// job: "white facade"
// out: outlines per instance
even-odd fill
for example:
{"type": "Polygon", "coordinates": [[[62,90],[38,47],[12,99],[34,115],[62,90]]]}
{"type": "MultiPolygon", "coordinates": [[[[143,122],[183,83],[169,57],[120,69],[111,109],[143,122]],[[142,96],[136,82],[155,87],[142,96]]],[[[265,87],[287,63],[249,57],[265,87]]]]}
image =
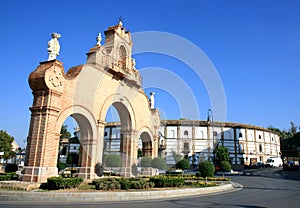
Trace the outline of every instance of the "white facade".
{"type": "MultiPolygon", "coordinates": [[[[225,122],[211,122],[203,121],[181,120],[167,120],[161,121],[159,142],[160,146],[158,148],[159,154],[162,157],[166,158],[167,165],[171,166],[175,164],[174,155],[175,154],[187,155],[194,158],[192,162],[195,166],[201,161],[209,160],[210,162],[215,158],[214,151],[218,146],[224,146],[228,148],[230,155],[230,162],[233,166],[248,165],[257,161],[265,161],[272,156],[280,157],[280,138],[278,134],[264,128],[250,125],[225,122]]],[[[105,127],[105,152],[119,152],[120,136],[120,128],[117,123],[113,123],[105,127]]],[[[138,147],[142,149],[141,142],[140,142],[138,147]]]]}

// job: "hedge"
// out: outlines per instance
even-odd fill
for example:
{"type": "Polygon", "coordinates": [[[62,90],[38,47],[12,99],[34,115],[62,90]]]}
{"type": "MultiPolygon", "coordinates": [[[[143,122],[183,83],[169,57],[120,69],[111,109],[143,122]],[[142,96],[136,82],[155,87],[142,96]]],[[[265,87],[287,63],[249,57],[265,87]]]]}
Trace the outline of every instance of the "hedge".
{"type": "Polygon", "coordinates": [[[76,188],[83,182],[83,178],[64,178],[60,176],[61,177],[51,177],[47,179],[47,188],[51,190],[65,189],[72,188],[76,188]]]}
{"type": "Polygon", "coordinates": [[[96,190],[104,190],[102,191],[114,190],[123,189],[121,190],[138,189],[147,189],[153,187],[155,185],[146,178],[104,178],[102,179],[97,179],[93,181],[93,183],[95,186],[96,190]]]}
{"type": "Polygon", "coordinates": [[[171,187],[180,187],[184,184],[185,180],[185,178],[181,177],[151,177],[150,180],[151,183],[152,181],[155,185],[154,187],[158,188],[171,187]]]}
{"type": "Polygon", "coordinates": [[[18,180],[18,177],[15,172],[11,172],[7,173],[1,173],[0,176],[0,181],[14,180],[18,180]]]}

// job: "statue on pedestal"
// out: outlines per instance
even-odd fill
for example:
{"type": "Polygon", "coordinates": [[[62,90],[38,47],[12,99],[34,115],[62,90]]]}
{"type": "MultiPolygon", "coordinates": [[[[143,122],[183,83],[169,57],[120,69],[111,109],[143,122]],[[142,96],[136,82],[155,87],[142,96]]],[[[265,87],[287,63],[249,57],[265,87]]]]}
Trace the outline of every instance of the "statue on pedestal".
{"type": "Polygon", "coordinates": [[[155,109],[154,102],[154,97],[155,93],[154,92],[150,92],[150,109],[155,109]]]}
{"type": "Polygon", "coordinates": [[[96,46],[101,46],[101,43],[102,37],[100,32],[96,38],[97,41],[96,46]]]}
{"type": "Polygon", "coordinates": [[[52,36],[52,38],[48,43],[48,61],[53,60],[57,59],[56,58],[59,54],[60,49],[60,45],[58,41],[58,39],[62,36],[58,33],[54,33],[54,31],[51,36],[52,36]]]}

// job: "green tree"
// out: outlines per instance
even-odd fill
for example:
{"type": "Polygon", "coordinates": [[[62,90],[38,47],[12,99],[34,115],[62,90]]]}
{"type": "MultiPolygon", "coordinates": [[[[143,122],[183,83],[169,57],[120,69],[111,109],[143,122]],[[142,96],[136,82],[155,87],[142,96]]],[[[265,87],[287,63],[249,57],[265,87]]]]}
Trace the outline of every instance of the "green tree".
{"type": "Polygon", "coordinates": [[[143,154],[142,149],[138,148],[137,158],[138,157],[139,158],[143,157],[143,154]]]}
{"type": "Polygon", "coordinates": [[[69,127],[67,125],[63,125],[60,132],[61,136],[60,137],[61,139],[65,138],[66,139],[70,139],[71,138],[71,134],[68,130],[67,128],[69,127]]]}
{"type": "Polygon", "coordinates": [[[175,161],[175,163],[176,163],[182,159],[182,155],[179,154],[174,151],[173,152],[173,157],[175,161]]]}
{"type": "Polygon", "coordinates": [[[66,163],[69,164],[71,164],[73,167],[74,164],[78,165],[79,159],[79,155],[76,153],[71,153],[67,155],[66,163]]]}
{"type": "Polygon", "coordinates": [[[199,165],[199,170],[201,177],[213,177],[214,175],[215,170],[214,166],[211,162],[207,161],[203,161],[205,162],[200,162],[199,165]]]}
{"type": "Polygon", "coordinates": [[[223,172],[223,178],[224,176],[224,172],[230,172],[231,170],[231,166],[229,162],[225,161],[222,161],[219,163],[220,171],[223,172]]]}
{"type": "Polygon", "coordinates": [[[152,162],[152,167],[154,168],[161,169],[165,169],[166,167],[166,161],[165,159],[160,157],[157,157],[153,159],[152,162]]]}
{"type": "Polygon", "coordinates": [[[141,160],[141,167],[151,167],[152,158],[148,157],[142,157],[141,160]]]}
{"type": "Polygon", "coordinates": [[[215,151],[217,163],[220,163],[222,161],[226,161],[228,162],[230,157],[229,156],[229,152],[227,147],[222,146],[218,146],[218,147],[215,151]]]}
{"type": "Polygon", "coordinates": [[[296,134],[297,130],[297,127],[294,122],[291,121],[290,123],[290,127],[291,126],[289,131],[290,131],[292,135],[296,134]]]}
{"type": "Polygon", "coordinates": [[[10,136],[6,131],[2,130],[0,130],[0,152],[4,152],[4,155],[1,157],[3,158],[7,161],[9,159],[15,157],[15,153],[12,149],[12,144],[14,140],[14,137],[10,136]]]}
{"type": "Polygon", "coordinates": [[[120,167],[121,165],[121,159],[120,155],[112,154],[108,155],[105,158],[105,162],[106,166],[111,167],[120,167]]]}
{"type": "Polygon", "coordinates": [[[179,169],[185,170],[190,168],[190,163],[188,159],[183,159],[179,161],[178,161],[176,165],[176,168],[179,169]]]}
{"type": "Polygon", "coordinates": [[[299,156],[297,149],[300,145],[300,132],[297,132],[297,127],[294,122],[291,121],[289,130],[279,130],[279,129],[272,126],[269,126],[268,129],[273,131],[279,134],[280,136],[280,141],[282,156],[287,156],[285,157],[291,156],[295,157],[299,156]]]}

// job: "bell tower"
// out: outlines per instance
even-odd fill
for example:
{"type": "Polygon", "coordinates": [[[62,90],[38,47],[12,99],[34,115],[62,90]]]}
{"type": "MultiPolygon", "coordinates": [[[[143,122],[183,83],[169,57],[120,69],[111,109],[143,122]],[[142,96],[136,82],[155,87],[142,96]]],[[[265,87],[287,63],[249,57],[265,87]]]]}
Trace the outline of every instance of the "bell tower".
{"type": "Polygon", "coordinates": [[[115,78],[126,81],[128,81],[132,84],[134,84],[137,88],[141,88],[141,81],[139,71],[135,67],[135,60],[131,57],[132,53],[132,47],[133,45],[131,37],[130,32],[124,28],[121,20],[119,20],[118,24],[110,27],[104,32],[105,36],[105,43],[103,46],[100,44],[96,44],[96,46],[90,49],[88,54],[87,63],[94,64],[102,66],[109,72],[113,74],[115,78]]]}

